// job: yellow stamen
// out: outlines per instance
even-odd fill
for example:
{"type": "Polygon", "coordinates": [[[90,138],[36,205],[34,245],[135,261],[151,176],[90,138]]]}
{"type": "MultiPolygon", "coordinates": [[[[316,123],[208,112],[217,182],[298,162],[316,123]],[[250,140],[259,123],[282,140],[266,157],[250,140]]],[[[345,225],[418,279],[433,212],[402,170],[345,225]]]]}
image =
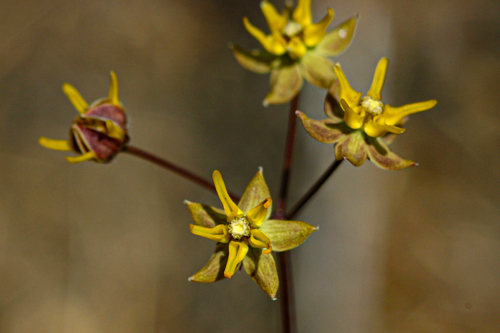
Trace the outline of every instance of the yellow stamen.
{"type": "Polygon", "coordinates": [[[112,70],[110,73],[110,86],[109,91],[108,98],[111,104],[115,105],[120,106],[118,92],[119,92],[117,79],[116,74],[112,70]]]}
{"type": "Polygon", "coordinates": [[[224,210],[227,216],[227,222],[231,222],[233,219],[243,217],[244,213],[239,208],[232,200],[229,195],[222,177],[219,171],[215,170],[212,175],[215,187],[220,200],[223,205],[224,210]]]}
{"type": "Polygon", "coordinates": [[[284,45],[281,40],[282,39],[277,38],[276,33],[272,35],[267,36],[259,29],[250,23],[246,17],[244,17],[243,20],[245,27],[250,34],[259,41],[266,50],[271,53],[277,55],[281,55],[285,53],[286,49],[284,45]]]}
{"type": "Polygon", "coordinates": [[[299,1],[295,10],[293,13],[293,20],[298,23],[305,27],[310,24],[312,20],[311,9],[311,0],[299,0],[299,1]]]}
{"type": "Polygon", "coordinates": [[[229,252],[228,261],[225,268],[224,275],[226,278],[230,278],[233,276],[238,265],[245,257],[248,251],[248,245],[242,242],[236,241],[231,241],[229,244],[229,252]]]}
{"type": "Polygon", "coordinates": [[[42,138],[39,138],[39,143],[46,148],[47,148],[60,151],[71,151],[72,147],[69,141],[67,140],[57,140],[49,139],[44,137],[40,137],[42,138]]]}
{"type": "Polygon", "coordinates": [[[338,79],[339,83],[340,91],[339,95],[340,99],[344,99],[348,105],[357,106],[359,103],[362,94],[354,90],[350,85],[343,72],[339,63],[334,65],[334,71],[338,79]]]}
{"type": "Polygon", "coordinates": [[[301,38],[300,38],[296,36],[291,38],[291,39],[288,43],[286,48],[290,56],[294,59],[298,59],[304,56],[307,51],[307,49],[301,38]]]}
{"type": "Polygon", "coordinates": [[[401,134],[406,130],[403,128],[386,124],[384,119],[382,115],[378,115],[367,121],[365,125],[364,130],[366,134],[372,137],[379,137],[384,135],[388,132],[396,134],[401,134]]]}
{"type": "Polygon", "coordinates": [[[88,109],[88,105],[87,103],[76,89],[71,85],[67,83],[64,83],[62,87],[63,91],[67,96],[73,105],[78,111],[78,112],[82,114],[86,112],[88,109]]]}
{"type": "Polygon", "coordinates": [[[86,153],[75,157],[71,156],[68,156],[64,159],[67,159],[65,160],[71,163],[79,163],[97,158],[96,154],[92,151],[90,151],[86,153]]]}
{"type": "Polygon", "coordinates": [[[400,124],[403,119],[407,116],[411,114],[427,110],[435,106],[437,102],[436,100],[429,100],[427,101],[410,104],[395,108],[388,105],[384,108],[383,116],[385,120],[387,125],[395,125],[400,124]]]}
{"type": "Polygon", "coordinates": [[[367,95],[373,99],[379,101],[382,99],[381,92],[384,85],[387,70],[388,66],[388,58],[381,58],[377,65],[374,76],[372,84],[369,91],[368,91],[367,95]]]}
{"type": "Polygon", "coordinates": [[[327,8],[327,13],[323,19],[317,23],[308,25],[304,29],[304,41],[307,46],[310,47],[316,46],[324,37],[326,32],[327,27],[328,27],[333,19],[334,12],[331,8],[327,8]]]}
{"type": "Polygon", "coordinates": [[[229,242],[230,236],[226,225],[220,224],[212,228],[209,228],[201,226],[190,224],[190,230],[193,234],[218,242],[225,243],[229,242]]]}
{"type": "Polygon", "coordinates": [[[258,228],[259,228],[266,219],[268,215],[268,213],[272,204],[272,198],[268,197],[258,205],[247,212],[247,218],[253,227],[258,228]]]}
{"type": "Polygon", "coordinates": [[[358,129],[362,127],[365,119],[366,113],[365,109],[361,106],[357,106],[353,108],[349,107],[349,106],[344,99],[340,99],[340,103],[345,112],[344,114],[344,118],[343,119],[348,126],[353,129],[358,129]]]}
{"type": "Polygon", "coordinates": [[[252,229],[251,232],[250,237],[248,241],[249,241],[250,246],[258,248],[263,248],[267,249],[262,252],[264,254],[268,254],[272,252],[272,247],[270,239],[260,230],[258,229],[252,229]]]}
{"type": "Polygon", "coordinates": [[[272,4],[267,1],[262,1],[260,5],[269,27],[271,31],[280,30],[284,28],[287,23],[287,17],[284,16],[278,13],[276,9],[272,4]]]}

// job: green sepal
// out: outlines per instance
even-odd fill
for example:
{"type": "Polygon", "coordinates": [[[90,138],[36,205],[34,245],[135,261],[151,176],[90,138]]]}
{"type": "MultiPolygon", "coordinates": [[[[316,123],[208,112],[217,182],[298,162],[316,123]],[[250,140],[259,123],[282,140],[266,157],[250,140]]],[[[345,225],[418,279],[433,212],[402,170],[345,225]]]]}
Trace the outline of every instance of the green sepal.
{"type": "Polygon", "coordinates": [[[309,236],[313,232],[317,230],[317,228],[305,222],[301,221],[266,220],[260,229],[271,241],[273,251],[278,252],[286,251],[294,248],[302,244],[309,236]]]}
{"type": "Polygon", "coordinates": [[[368,137],[367,140],[368,140],[367,151],[369,159],[377,166],[383,169],[390,170],[400,170],[412,166],[419,165],[412,161],[404,159],[392,152],[388,146],[381,139],[368,137]]]}
{"type": "Polygon", "coordinates": [[[361,166],[365,161],[367,157],[367,145],[365,141],[364,136],[361,131],[355,131],[350,134],[346,136],[340,141],[335,145],[335,156],[337,160],[341,160],[345,158],[355,166],[361,166]]]}
{"type": "Polygon", "coordinates": [[[212,228],[219,224],[226,224],[227,218],[223,210],[204,204],[196,203],[185,200],[184,202],[187,206],[190,212],[192,218],[195,224],[208,228],[212,228]]]}
{"type": "Polygon", "coordinates": [[[315,139],[323,143],[335,143],[341,140],[349,131],[348,127],[343,123],[336,123],[332,120],[327,118],[320,121],[314,120],[307,117],[303,112],[297,111],[296,114],[301,120],[304,127],[309,134],[315,139]]]}
{"type": "Polygon", "coordinates": [[[270,77],[270,90],[263,102],[263,106],[267,106],[269,104],[279,104],[286,103],[293,99],[299,92],[303,84],[303,79],[301,74],[299,64],[295,64],[290,66],[286,66],[281,68],[272,70],[270,77]]]}
{"type": "Polygon", "coordinates": [[[198,272],[189,278],[188,280],[193,282],[206,283],[211,283],[219,281],[225,279],[224,272],[228,259],[229,252],[228,248],[228,244],[218,243],[213,254],[207,264],[198,272]]]}
{"type": "Polygon", "coordinates": [[[263,254],[262,249],[250,247],[248,252],[243,261],[243,265],[245,270],[248,274],[257,284],[260,288],[274,300],[276,297],[277,291],[279,287],[279,280],[276,265],[272,254],[263,254]]]}
{"type": "MultiPolygon", "coordinates": [[[[254,208],[267,198],[270,197],[270,192],[268,187],[263,176],[263,169],[260,167],[258,171],[247,186],[238,204],[238,206],[246,215],[250,209],[254,208]]],[[[270,215],[272,209],[271,206],[268,211],[270,215]]]]}
{"type": "Polygon", "coordinates": [[[326,34],[322,41],[316,46],[315,51],[324,56],[337,56],[346,50],[351,43],[355,33],[356,27],[359,17],[360,16],[356,15],[341,24],[326,34]]]}
{"type": "Polygon", "coordinates": [[[256,73],[260,74],[264,74],[270,72],[272,68],[274,62],[278,57],[264,50],[255,50],[249,51],[237,45],[229,45],[236,59],[240,65],[249,70],[256,73]]]}
{"type": "Polygon", "coordinates": [[[308,51],[301,59],[300,64],[301,72],[305,79],[310,83],[318,87],[328,89],[336,79],[333,62],[329,59],[313,51],[308,51]]]}

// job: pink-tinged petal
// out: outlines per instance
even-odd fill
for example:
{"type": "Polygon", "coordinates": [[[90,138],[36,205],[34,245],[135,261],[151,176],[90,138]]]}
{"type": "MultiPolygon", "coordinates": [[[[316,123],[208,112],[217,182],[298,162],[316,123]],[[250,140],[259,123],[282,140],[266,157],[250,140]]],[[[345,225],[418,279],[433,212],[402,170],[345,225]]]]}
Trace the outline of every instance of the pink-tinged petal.
{"type": "Polygon", "coordinates": [[[261,289],[273,299],[276,299],[276,294],[279,287],[279,280],[275,262],[272,254],[263,254],[262,249],[250,248],[243,262],[244,269],[248,274],[257,284],[261,289]]]}
{"type": "Polygon", "coordinates": [[[320,142],[329,144],[338,142],[340,140],[349,132],[349,130],[344,123],[337,123],[330,119],[324,119],[320,121],[314,120],[307,117],[303,112],[297,111],[296,114],[301,120],[304,127],[309,134],[315,139],[320,142]]]}
{"type": "Polygon", "coordinates": [[[85,143],[85,146],[91,151],[95,153],[96,159],[100,162],[109,162],[115,157],[118,152],[120,152],[126,142],[114,139],[100,132],[93,130],[81,125],[73,125],[72,128],[73,130],[77,130],[79,134],[85,143]]]}
{"type": "Polygon", "coordinates": [[[187,206],[194,222],[196,224],[203,227],[212,228],[220,224],[226,224],[227,216],[225,215],[223,210],[204,204],[196,203],[185,200],[184,202],[187,206]]]}
{"type": "Polygon", "coordinates": [[[321,88],[325,88],[326,89],[330,88],[333,83],[336,79],[333,62],[329,59],[325,57],[320,55],[313,51],[309,51],[302,58],[300,62],[300,66],[302,74],[307,81],[312,84],[321,88]]]}
{"type": "Polygon", "coordinates": [[[301,74],[299,64],[285,67],[278,69],[272,70],[270,78],[270,91],[264,100],[262,105],[266,106],[269,104],[279,104],[286,103],[293,99],[301,89],[303,83],[303,79],[301,74]]]}
{"type": "Polygon", "coordinates": [[[341,106],[339,100],[340,102],[340,93],[339,91],[340,87],[338,79],[334,81],[330,87],[326,96],[324,104],[324,109],[325,113],[328,117],[336,122],[340,122],[343,121],[344,115],[344,111],[341,106]]]}
{"type": "Polygon", "coordinates": [[[276,56],[269,53],[269,52],[262,50],[255,50],[249,51],[237,45],[231,45],[230,47],[236,59],[240,65],[247,69],[251,71],[259,74],[263,74],[267,73],[271,71],[272,63],[276,58],[276,56]]]}
{"type": "Polygon", "coordinates": [[[229,252],[227,243],[225,244],[219,243],[216,247],[214,252],[209,261],[201,270],[189,278],[188,280],[193,282],[206,283],[210,283],[218,281],[224,279],[224,270],[226,266],[229,252]]]}
{"type": "Polygon", "coordinates": [[[126,117],[123,109],[119,106],[107,103],[104,103],[90,109],[81,117],[84,118],[88,118],[97,119],[103,121],[110,120],[118,126],[126,133],[126,117]]]}
{"type": "Polygon", "coordinates": [[[387,145],[383,141],[376,138],[367,138],[368,142],[367,149],[369,159],[377,166],[383,169],[392,170],[400,170],[412,166],[419,165],[412,161],[403,159],[391,151],[387,145]]]}
{"type": "Polygon", "coordinates": [[[346,159],[350,162],[355,166],[361,166],[365,162],[367,155],[366,146],[365,140],[363,134],[359,131],[355,131],[348,135],[342,140],[337,143],[335,147],[335,155],[337,160],[346,159]]]}
{"type": "Polygon", "coordinates": [[[316,46],[315,50],[321,54],[329,57],[333,56],[337,56],[346,50],[351,43],[354,36],[355,31],[359,16],[357,15],[344,22],[326,34],[320,43],[316,46]]]}
{"type": "Polygon", "coordinates": [[[278,252],[286,251],[294,248],[302,244],[309,236],[313,232],[317,230],[317,228],[305,222],[301,221],[267,220],[259,230],[261,231],[270,239],[273,251],[278,252]]]}
{"type": "Polygon", "coordinates": [[[258,205],[264,200],[270,196],[269,189],[263,176],[263,169],[260,167],[258,171],[247,186],[237,206],[246,214],[250,210],[258,205]]]}

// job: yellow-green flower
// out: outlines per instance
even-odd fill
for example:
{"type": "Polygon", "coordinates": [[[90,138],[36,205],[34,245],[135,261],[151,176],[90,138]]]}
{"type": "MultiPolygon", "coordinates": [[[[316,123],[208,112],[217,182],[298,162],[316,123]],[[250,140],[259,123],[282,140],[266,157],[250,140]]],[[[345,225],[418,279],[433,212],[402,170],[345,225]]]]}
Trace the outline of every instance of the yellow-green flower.
{"type": "Polygon", "coordinates": [[[297,113],[308,133],[317,140],[324,143],[335,143],[335,155],[337,160],[346,159],[356,166],[362,165],[367,157],[376,165],[381,168],[393,170],[398,170],[417,164],[414,162],[403,159],[391,151],[387,145],[395,135],[403,133],[405,129],[401,127],[408,115],[427,110],[435,106],[437,102],[433,100],[405,105],[400,107],[393,107],[381,101],[381,93],[385,80],[388,64],[388,58],[382,58],[377,66],[371,87],[366,96],[362,97],[362,93],[355,91],[348,82],[339,64],[335,64],[335,72],[338,78],[338,86],[334,85],[330,89],[325,102],[325,112],[328,118],[321,121],[312,120],[299,111],[297,113]]]}
{"type": "Polygon", "coordinates": [[[215,282],[225,278],[231,278],[236,271],[243,265],[244,269],[263,291],[273,298],[275,298],[279,283],[276,267],[271,251],[286,251],[296,247],[303,243],[316,228],[305,222],[276,220],[269,219],[272,205],[269,190],[263,176],[261,168],[248,185],[237,206],[230,198],[221,175],[217,170],[213,172],[213,178],[216,189],[223,206],[223,210],[202,204],[185,201],[195,223],[190,225],[190,229],[193,234],[218,242],[214,253],[207,264],[197,273],[188,279],[191,281],[205,283],[215,282]]]}
{"type": "Polygon", "coordinates": [[[108,97],[100,99],[94,102],[89,106],[77,90],[71,85],[67,83],[63,84],[62,89],[79,113],[70,130],[70,136],[69,140],[55,140],[41,137],[38,142],[43,146],[50,149],[64,151],[73,151],[80,155],[66,157],[67,162],[78,163],[90,160],[97,162],[110,162],[129,140],[127,133],[126,122],[126,115],[118,97],[118,83],[115,73],[111,70],[111,80],[108,97]]]}
{"type": "Polygon", "coordinates": [[[248,51],[237,45],[232,46],[233,53],[240,64],[244,67],[256,73],[266,73],[271,72],[270,83],[270,91],[264,100],[263,105],[285,103],[295,97],[302,87],[303,77],[312,84],[322,88],[329,88],[335,80],[334,65],[328,57],[339,55],[348,47],[353,37],[357,21],[357,16],[346,21],[328,33],[325,31],[333,19],[334,11],[328,7],[326,16],[317,23],[312,23],[311,6],[311,0],[299,0],[297,6],[294,10],[286,5],[281,15],[269,1],[261,1],[261,8],[269,26],[270,34],[266,34],[250,23],[246,16],[243,20],[246,30],[262,44],[265,50],[258,50],[248,51]]]}

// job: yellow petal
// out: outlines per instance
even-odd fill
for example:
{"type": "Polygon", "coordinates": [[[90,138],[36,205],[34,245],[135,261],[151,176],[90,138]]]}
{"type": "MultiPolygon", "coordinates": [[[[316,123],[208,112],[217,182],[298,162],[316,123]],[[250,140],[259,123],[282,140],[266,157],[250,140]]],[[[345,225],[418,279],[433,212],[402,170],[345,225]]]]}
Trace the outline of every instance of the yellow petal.
{"type": "Polygon", "coordinates": [[[272,251],[272,247],[270,239],[260,230],[258,229],[253,229],[252,228],[250,237],[248,241],[249,241],[250,246],[257,248],[263,248],[267,249],[263,251],[263,254],[270,254],[272,251]]]}
{"type": "Polygon", "coordinates": [[[217,193],[223,205],[224,210],[227,216],[227,221],[229,222],[233,220],[234,218],[238,218],[243,217],[244,214],[239,208],[232,200],[229,195],[222,177],[219,171],[215,170],[213,173],[213,178],[214,184],[216,188],[217,193]]]}
{"type": "Polygon", "coordinates": [[[78,112],[82,114],[86,112],[88,109],[88,105],[87,103],[76,89],[71,85],[67,83],[64,83],[62,87],[63,91],[67,96],[73,105],[78,111],[78,112]]]}
{"type": "Polygon", "coordinates": [[[343,119],[348,126],[353,129],[358,129],[362,127],[363,125],[366,113],[364,108],[361,106],[357,106],[353,108],[349,107],[349,106],[344,99],[341,99],[340,103],[345,112],[344,117],[343,119]]]}
{"type": "Polygon", "coordinates": [[[340,90],[339,95],[340,99],[344,99],[348,105],[353,107],[358,105],[362,94],[354,90],[350,85],[343,72],[339,63],[334,66],[335,73],[339,81],[340,90]]]}
{"type": "Polygon", "coordinates": [[[298,59],[302,57],[306,54],[307,50],[306,46],[305,45],[299,37],[295,36],[296,37],[291,38],[286,47],[286,49],[291,57],[291,58],[296,59],[298,59]]]}
{"type": "Polygon", "coordinates": [[[385,106],[383,114],[382,114],[385,120],[386,124],[391,125],[396,125],[400,124],[405,117],[411,114],[427,110],[433,107],[437,104],[437,100],[429,100],[427,101],[410,104],[395,108],[388,105],[385,106]]]}
{"type": "Polygon", "coordinates": [[[97,158],[96,154],[92,151],[90,151],[86,153],[75,157],[71,156],[68,156],[64,159],[67,159],[65,160],[71,163],[79,163],[97,158]]]}
{"type": "Polygon", "coordinates": [[[249,221],[253,227],[258,228],[259,228],[266,219],[268,216],[268,212],[270,208],[272,205],[272,198],[268,197],[258,205],[255,207],[249,210],[246,216],[249,221]]]}
{"type": "Polygon", "coordinates": [[[248,251],[248,245],[242,242],[236,241],[231,241],[229,244],[229,252],[228,261],[224,271],[224,276],[227,278],[231,278],[235,272],[236,269],[241,262],[245,257],[248,251]]]}
{"type": "Polygon", "coordinates": [[[280,30],[284,28],[284,27],[287,23],[287,17],[284,16],[278,13],[276,9],[272,4],[267,1],[262,1],[260,5],[269,27],[271,31],[280,30]]]}
{"type": "Polygon", "coordinates": [[[60,151],[69,151],[73,150],[71,145],[69,141],[67,140],[57,140],[49,139],[44,137],[40,137],[39,140],[40,145],[45,146],[43,147],[47,148],[60,151]]]}
{"type": "Polygon", "coordinates": [[[190,224],[190,231],[194,234],[214,241],[224,243],[228,243],[230,238],[227,227],[226,225],[220,224],[212,228],[209,228],[197,225],[190,224]]]}
{"type": "Polygon", "coordinates": [[[396,134],[401,134],[406,130],[403,128],[391,125],[387,125],[382,115],[378,115],[368,121],[365,125],[364,130],[366,134],[372,137],[379,137],[384,135],[388,132],[396,134]]]}
{"type": "Polygon", "coordinates": [[[286,52],[286,48],[281,39],[275,34],[267,36],[259,29],[250,23],[246,17],[244,17],[243,20],[245,27],[250,34],[259,41],[266,50],[271,53],[277,55],[281,55],[286,52]]]}
{"type": "Polygon", "coordinates": [[[299,1],[295,10],[293,13],[293,20],[298,23],[305,27],[310,24],[312,20],[311,9],[311,0],[299,0],[299,1]]]}
{"type": "Polygon", "coordinates": [[[370,97],[375,100],[380,101],[382,97],[381,93],[385,80],[387,70],[388,66],[388,59],[384,57],[378,63],[375,72],[372,84],[367,94],[370,97]]]}
{"type": "Polygon", "coordinates": [[[328,27],[333,19],[334,12],[331,8],[327,8],[327,13],[323,19],[317,23],[308,25],[304,29],[304,41],[307,46],[310,47],[316,46],[324,37],[326,32],[327,27],[328,27]]]}
{"type": "Polygon", "coordinates": [[[125,134],[122,128],[114,123],[112,120],[107,120],[105,121],[107,132],[106,134],[110,137],[120,140],[124,140],[125,136],[125,134]]]}
{"type": "Polygon", "coordinates": [[[118,84],[116,75],[113,70],[110,73],[110,86],[109,91],[108,98],[111,104],[115,105],[120,106],[118,92],[118,84]]]}

